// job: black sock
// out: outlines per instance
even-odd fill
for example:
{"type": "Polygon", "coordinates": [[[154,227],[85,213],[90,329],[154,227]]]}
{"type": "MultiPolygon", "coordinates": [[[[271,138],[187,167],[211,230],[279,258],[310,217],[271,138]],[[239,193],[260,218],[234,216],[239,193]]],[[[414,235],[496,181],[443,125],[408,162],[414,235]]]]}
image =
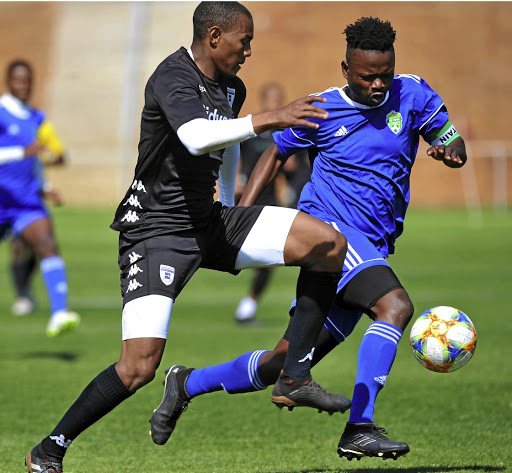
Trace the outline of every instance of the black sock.
{"type": "Polygon", "coordinates": [[[313,351],[319,334],[336,295],[336,288],[342,273],[318,272],[301,269],[297,284],[297,302],[289,334],[289,346],[287,356],[283,368],[283,373],[289,376],[302,378],[310,376],[311,363],[313,358],[313,351]]]}
{"type": "Polygon", "coordinates": [[[269,267],[265,267],[263,268],[256,268],[254,276],[252,280],[251,287],[251,294],[257,297],[259,297],[266,287],[269,281],[273,271],[273,268],[269,267]]]}
{"type": "Polygon", "coordinates": [[[22,259],[15,261],[11,263],[11,272],[16,292],[19,297],[30,297],[30,280],[34,270],[35,264],[35,257],[27,259],[22,259]]]}
{"type": "Polygon", "coordinates": [[[68,446],[78,435],[105,415],[127,398],[133,394],[123,383],[117,373],[113,364],[97,376],[84,390],[75,402],[69,409],[49,436],[43,440],[42,447],[45,453],[52,458],[62,461],[68,446]]]}

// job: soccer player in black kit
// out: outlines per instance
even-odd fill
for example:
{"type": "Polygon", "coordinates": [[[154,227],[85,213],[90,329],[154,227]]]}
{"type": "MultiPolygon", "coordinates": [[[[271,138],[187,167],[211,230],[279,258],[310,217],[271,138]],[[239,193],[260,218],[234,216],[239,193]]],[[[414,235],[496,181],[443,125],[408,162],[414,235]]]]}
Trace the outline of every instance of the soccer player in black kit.
{"type": "MultiPolygon", "coordinates": [[[[312,380],[310,372],[315,343],[334,298],[346,251],[346,239],[328,224],[294,209],[267,206],[233,207],[234,187],[240,142],[270,129],[298,126],[319,127],[305,118],[326,118],[327,114],[312,103],[321,99],[311,96],[297,100],[278,110],[237,118],[246,95],[245,87],[236,74],[251,52],[253,21],[250,12],[238,2],[201,2],[193,15],[194,35],[189,50],[182,47],[159,65],[147,83],[142,117],[138,159],[133,182],[119,205],[111,227],[119,233],[119,261],[123,302],[121,358],[92,380],[49,435],[27,454],[25,462],[30,473],[60,473],[66,449],[76,437],[140,388],[153,380],[164,350],[173,302],[196,270],[201,267],[237,274],[239,270],[251,267],[284,265],[301,267],[297,285],[297,305],[289,336],[289,348],[283,371],[274,388],[272,400],[279,405],[312,407],[330,412],[347,410],[351,401],[340,395],[328,393],[312,380]],[[219,180],[220,201],[214,202],[215,183],[219,180]]],[[[163,400],[150,421],[154,443],[164,444],[172,432],[172,413],[184,407],[179,401],[166,402],[167,393],[176,388],[176,383],[166,383],[163,400]]],[[[247,366],[258,366],[258,359],[250,359],[247,366]]]]}

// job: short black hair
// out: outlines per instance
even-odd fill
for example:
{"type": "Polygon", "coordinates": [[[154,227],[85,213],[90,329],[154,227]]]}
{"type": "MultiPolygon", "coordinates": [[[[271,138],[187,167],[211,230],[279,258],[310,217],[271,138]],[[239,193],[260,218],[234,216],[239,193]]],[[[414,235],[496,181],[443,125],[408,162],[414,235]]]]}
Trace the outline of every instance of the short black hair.
{"type": "Polygon", "coordinates": [[[347,47],[347,58],[352,50],[357,49],[365,51],[373,51],[386,52],[392,50],[396,35],[396,33],[389,21],[383,21],[378,18],[368,17],[362,17],[353,24],[347,26],[343,33],[346,35],[347,47]]]}
{"type": "Polygon", "coordinates": [[[6,71],[6,79],[9,80],[13,71],[16,67],[25,67],[29,72],[32,77],[33,73],[33,70],[31,65],[28,61],[20,59],[18,59],[11,61],[8,65],[6,71]]]}
{"type": "Polygon", "coordinates": [[[230,1],[219,2],[211,1],[202,1],[196,8],[193,15],[193,38],[199,40],[205,39],[209,27],[218,26],[223,30],[228,31],[238,19],[241,14],[247,16],[252,22],[252,16],[248,9],[238,2],[230,1]]]}

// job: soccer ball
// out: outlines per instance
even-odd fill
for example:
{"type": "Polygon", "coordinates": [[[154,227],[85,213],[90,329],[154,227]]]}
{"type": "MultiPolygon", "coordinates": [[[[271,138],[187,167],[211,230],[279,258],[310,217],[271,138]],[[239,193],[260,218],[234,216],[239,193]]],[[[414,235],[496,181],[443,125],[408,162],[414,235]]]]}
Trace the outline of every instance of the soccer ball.
{"type": "Polygon", "coordinates": [[[469,317],[461,311],[455,308],[447,306],[440,306],[429,309],[419,316],[411,329],[410,342],[414,356],[422,366],[432,371],[444,373],[456,371],[466,364],[472,357],[476,347],[477,336],[475,328],[469,317]]]}

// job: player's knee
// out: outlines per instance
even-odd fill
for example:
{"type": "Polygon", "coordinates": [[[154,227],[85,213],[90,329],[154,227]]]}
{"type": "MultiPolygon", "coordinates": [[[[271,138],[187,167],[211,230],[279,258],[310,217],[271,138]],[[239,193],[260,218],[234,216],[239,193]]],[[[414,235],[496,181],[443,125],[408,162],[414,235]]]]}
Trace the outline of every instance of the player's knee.
{"type": "Polygon", "coordinates": [[[389,315],[393,324],[403,330],[406,328],[412,317],[414,312],[414,308],[413,304],[411,300],[405,291],[404,291],[393,298],[393,302],[391,306],[389,315]]]}
{"type": "Polygon", "coordinates": [[[328,227],[328,231],[323,232],[320,239],[315,246],[311,254],[311,262],[310,269],[318,271],[331,272],[340,272],[342,270],[347,248],[347,243],[346,239],[342,234],[331,227],[328,227]]]}
{"type": "Polygon", "coordinates": [[[127,366],[120,363],[117,365],[119,374],[123,382],[130,391],[134,392],[152,381],[155,377],[156,370],[159,366],[152,360],[143,359],[127,366]]]}

